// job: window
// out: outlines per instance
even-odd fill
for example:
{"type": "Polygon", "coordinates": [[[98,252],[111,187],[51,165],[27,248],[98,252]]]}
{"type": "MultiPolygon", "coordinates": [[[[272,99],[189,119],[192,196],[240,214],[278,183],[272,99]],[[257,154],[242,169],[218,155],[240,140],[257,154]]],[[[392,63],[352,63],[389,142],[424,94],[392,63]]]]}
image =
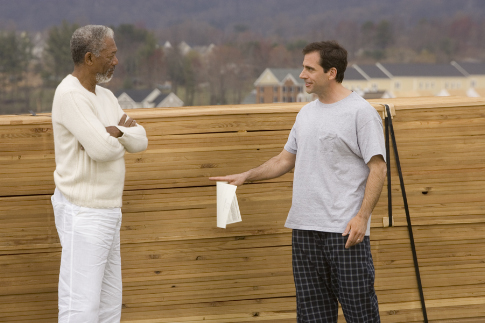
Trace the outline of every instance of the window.
{"type": "Polygon", "coordinates": [[[283,97],[283,102],[286,102],[286,97],[283,97]]]}
{"type": "Polygon", "coordinates": [[[278,100],[276,96],[273,98],[273,102],[278,102],[278,100]]]}
{"type": "Polygon", "coordinates": [[[476,80],[472,80],[470,84],[471,84],[471,87],[476,87],[476,80]]]}
{"type": "Polygon", "coordinates": [[[290,94],[293,90],[294,89],[290,86],[288,86],[288,91],[290,94]]]}
{"type": "Polygon", "coordinates": [[[264,103],[264,98],[262,95],[260,98],[260,103],[264,103]]]}
{"type": "Polygon", "coordinates": [[[293,102],[293,101],[292,97],[289,97],[288,100],[288,102],[293,102]]]}
{"type": "Polygon", "coordinates": [[[400,89],[401,84],[399,83],[401,82],[395,82],[395,87],[396,89],[400,89]]]}

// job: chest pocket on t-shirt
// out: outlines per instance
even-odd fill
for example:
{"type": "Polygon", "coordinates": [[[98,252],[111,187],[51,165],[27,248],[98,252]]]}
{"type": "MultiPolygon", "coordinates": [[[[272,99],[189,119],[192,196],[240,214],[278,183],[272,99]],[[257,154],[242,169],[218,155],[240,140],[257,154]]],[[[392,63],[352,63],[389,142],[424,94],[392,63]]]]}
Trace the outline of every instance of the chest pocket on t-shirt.
{"type": "Polygon", "coordinates": [[[339,140],[337,135],[338,134],[325,132],[326,133],[319,133],[318,136],[319,144],[319,148],[320,152],[326,154],[335,152],[337,150],[338,140],[339,140]]]}
{"type": "Polygon", "coordinates": [[[318,138],[319,144],[318,153],[322,161],[323,162],[328,165],[335,171],[334,167],[339,168],[338,164],[340,164],[345,161],[350,157],[353,158],[355,155],[345,141],[335,133],[327,132],[323,133],[320,133],[318,138]]]}

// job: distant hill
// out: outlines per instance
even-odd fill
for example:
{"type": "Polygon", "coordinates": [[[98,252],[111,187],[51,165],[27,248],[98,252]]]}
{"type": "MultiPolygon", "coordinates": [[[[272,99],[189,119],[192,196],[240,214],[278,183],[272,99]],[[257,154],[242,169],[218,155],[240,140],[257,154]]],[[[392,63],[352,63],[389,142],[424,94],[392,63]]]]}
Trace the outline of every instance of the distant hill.
{"type": "Polygon", "coordinates": [[[81,1],[61,0],[0,0],[0,28],[33,31],[39,31],[54,25],[59,25],[62,20],[84,24],[92,23],[118,26],[123,23],[129,23],[153,29],[162,29],[188,21],[204,23],[221,30],[232,30],[236,28],[248,28],[263,35],[277,35],[281,37],[295,37],[312,29],[318,29],[322,24],[337,23],[342,20],[360,23],[370,20],[376,21],[384,19],[400,21],[402,25],[412,24],[422,19],[442,19],[460,13],[480,18],[485,16],[485,1],[479,0],[319,0],[296,1],[292,0],[85,0],[81,1]]]}

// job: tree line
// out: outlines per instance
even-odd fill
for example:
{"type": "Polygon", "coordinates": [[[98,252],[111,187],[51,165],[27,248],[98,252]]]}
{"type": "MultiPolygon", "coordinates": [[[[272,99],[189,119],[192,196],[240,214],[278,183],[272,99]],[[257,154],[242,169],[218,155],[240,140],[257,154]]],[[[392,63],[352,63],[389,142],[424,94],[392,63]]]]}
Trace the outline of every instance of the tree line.
{"type": "MultiPolygon", "coordinates": [[[[434,63],[468,59],[485,60],[485,22],[465,15],[458,15],[448,20],[422,20],[412,26],[408,26],[398,21],[369,21],[361,24],[350,21],[342,21],[337,24],[328,25],[323,21],[310,31],[298,38],[285,39],[276,35],[268,37],[251,30],[250,26],[238,24],[231,30],[221,30],[200,22],[187,21],[163,30],[152,30],[130,24],[123,24],[113,27],[118,48],[119,63],[112,81],[106,85],[110,90],[159,88],[166,90],[168,83],[172,91],[180,97],[186,105],[239,104],[252,89],[254,81],[268,67],[294,68],[301,65],[302,58],[301,49],[312,40],[335,39],[348,49],[350,62],[362,63],[385,62],[409,62],[434,63]],[[215,45],[209,49],[185,51],[179,44],[183,41],[191,45],[215,45]],[[166,40],[170,41],[171,47],[163,46],[166,40]]],[[[0,114],[49,112],[55,87],[73,69],[69,45],[70,38],[77,25],[65,21],[61,24],[44,31],[45,44],[41,53],[36,43],[38,35],[12,30],[0,30],[0,114]]]]}

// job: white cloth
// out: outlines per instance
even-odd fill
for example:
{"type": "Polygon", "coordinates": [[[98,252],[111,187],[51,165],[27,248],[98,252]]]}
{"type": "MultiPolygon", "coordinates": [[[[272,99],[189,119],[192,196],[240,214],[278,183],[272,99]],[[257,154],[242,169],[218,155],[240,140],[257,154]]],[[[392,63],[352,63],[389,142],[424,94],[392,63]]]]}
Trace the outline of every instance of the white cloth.
{"type": "Polygon", "coordinates": [[[95,94],[85,89],[76,77],[69,75],[58,85],[55,93],[52,110],[52,119],[54,136],[56,168],[54,178],[56,186],[69,201],[75,205],[94,208],[106,208],[121,207],[125,173],[125,165],[124,158],[125,150],[131,153],[139,152],[145,150],[148,142],[145,129],[140,125],[133,127],[118,127],[123,134],[120,138],[113,138],[106,130],[106,126],[117,126],[124,112],[120,107],[116,98],[111,91],[100,86],[96,86],[95,94]]]}
{"type": "Polygon", "coordinates": [[[59,310],[58,323],[109,323],[120,322],[122,302],[122,288],[120,244],[121,208],[108,208],[98,209],[82,207],[72,204],[56,189],[51,199],[54,208],[55,222],[62,247],[61,270],[60,270],[58,290],[59,310]]]}

